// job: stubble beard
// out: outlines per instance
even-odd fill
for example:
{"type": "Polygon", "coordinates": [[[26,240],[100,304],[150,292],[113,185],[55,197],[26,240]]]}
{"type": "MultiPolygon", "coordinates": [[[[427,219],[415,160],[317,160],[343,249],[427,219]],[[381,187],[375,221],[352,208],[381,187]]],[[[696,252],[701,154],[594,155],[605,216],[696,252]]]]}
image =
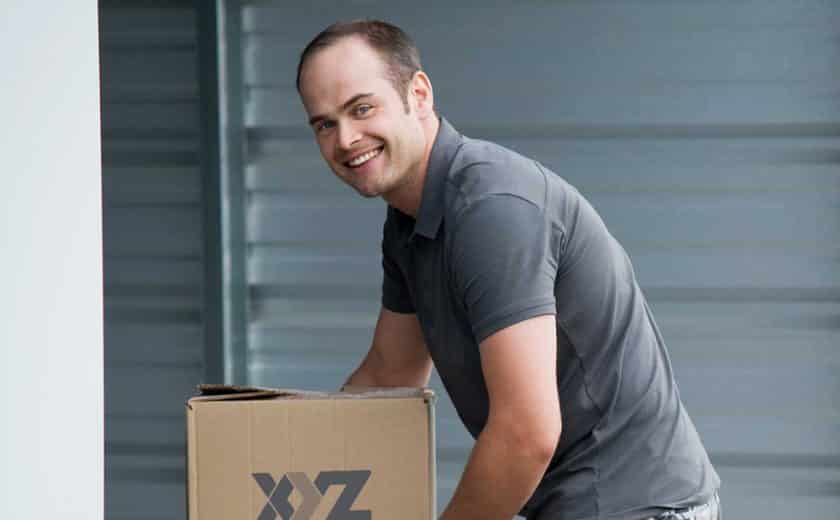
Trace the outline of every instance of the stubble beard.
{"type": "Polygon", "coordinates": [[[374,172],[373,178],[360,178],[356,172],[350,171],[348,176],[343,180],[349,185],[361,196],[368,199],[383,196],[389,191],[387,184],[387,171],[382,171],[374,172]]]}
{"type": "MultiPolygon", "coordinates": [[[[372,198],[381,197],[384,199],[387,195],[399,190],[399,188],[406,184],[410,177],[409,172],[398,172],[393,164],[386,162],[380,170],[373,172],[372,178],[364,179],[359,184],[352,182],[352,177],[349,183],[361,196],[368,199],[372,198]]],[[[355,173],[350,171],[351,175],[355,173]]]]}

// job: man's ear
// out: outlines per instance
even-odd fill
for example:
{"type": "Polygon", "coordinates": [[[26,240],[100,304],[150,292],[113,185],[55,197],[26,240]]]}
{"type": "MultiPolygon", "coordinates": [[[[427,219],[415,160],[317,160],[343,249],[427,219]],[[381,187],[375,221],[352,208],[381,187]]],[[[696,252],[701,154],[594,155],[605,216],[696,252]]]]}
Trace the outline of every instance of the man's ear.
{"type": "Polygon", "coordinates": [[[434,98],[432,85],[430,79],[426,73],[421,70],[415,72],[410,83],[409,88],[411,94],[414,101],[417,112],[420,119],[425,119],[431,115],[434,115],[434,98]]]}

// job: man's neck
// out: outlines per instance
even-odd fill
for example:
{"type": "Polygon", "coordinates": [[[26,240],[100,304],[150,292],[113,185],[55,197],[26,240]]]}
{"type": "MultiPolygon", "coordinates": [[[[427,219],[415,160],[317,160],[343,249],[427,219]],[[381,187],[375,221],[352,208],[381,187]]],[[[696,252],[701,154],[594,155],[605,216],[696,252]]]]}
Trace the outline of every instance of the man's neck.
{"type": "Polygon", "coordinates": [[[401,212],[416,219],[420,206],[431,153],[440,125],[439,118],[436,114],[426,120],[428,123],[423,125],[426,142],[422,160],[415,171],[410,175],[405,184],[401,186],[393,193],[388,194],[383,197],[387,203],[401,212]]]}

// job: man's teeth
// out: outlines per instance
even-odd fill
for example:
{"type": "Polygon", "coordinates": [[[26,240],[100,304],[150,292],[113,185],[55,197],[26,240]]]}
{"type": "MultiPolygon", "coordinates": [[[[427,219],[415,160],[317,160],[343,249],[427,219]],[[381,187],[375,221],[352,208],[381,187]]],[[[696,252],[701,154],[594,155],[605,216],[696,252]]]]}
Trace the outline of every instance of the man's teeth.
{"type": "Polygon", "coordinates": [[[378,148],[373,150],[358,157],[348,162],[349,165],[354,167],[359,166],[364,163],[378,155],[381,152],[382,148],[378,148]]]}

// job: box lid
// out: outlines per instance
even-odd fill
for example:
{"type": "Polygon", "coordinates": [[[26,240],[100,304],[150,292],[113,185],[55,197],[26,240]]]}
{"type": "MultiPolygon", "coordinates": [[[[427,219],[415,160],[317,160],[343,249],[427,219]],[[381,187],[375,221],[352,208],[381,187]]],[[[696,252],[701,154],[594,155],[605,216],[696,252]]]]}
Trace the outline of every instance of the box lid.
{"type": "Polygon", "coordinates": [[[419,397],[430,403],[434,403],[436,398],[432,389],[424,388],[392,387],[387,388],[353,387],[346,386],[339,392],[326,392],[253,386],[230,385],[220,384],[202,384],[197,387],[199,395],[191,398],[188,403],[208,401],[223,401],[269,399],[370,399],[419,397]]]}

